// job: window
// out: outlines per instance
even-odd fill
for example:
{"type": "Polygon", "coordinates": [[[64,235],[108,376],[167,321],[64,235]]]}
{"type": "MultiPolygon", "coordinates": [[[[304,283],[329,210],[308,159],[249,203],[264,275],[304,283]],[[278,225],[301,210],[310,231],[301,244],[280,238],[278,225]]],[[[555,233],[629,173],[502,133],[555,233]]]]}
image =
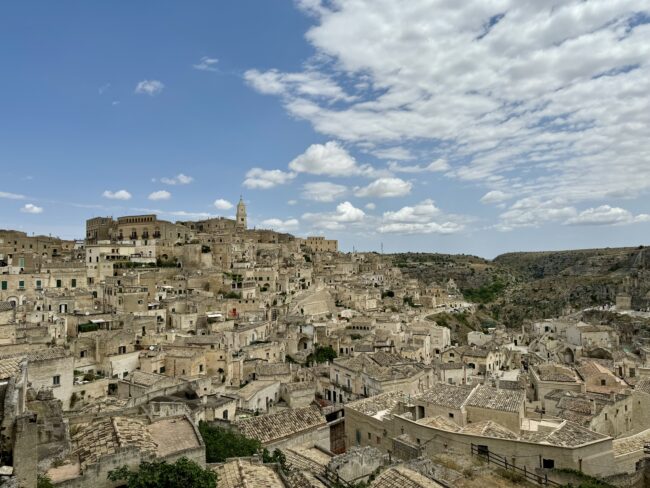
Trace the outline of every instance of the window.
{"type": "Polygon", "coordinates": [[[554,460],[552,459],[543,459],[542,466],[545,469],[553,469],[554,467],[554,460]]]}
{"type": "Polygon", "coordinates": [[[40,280],[36,280],[36,287],[37,289],[41,289],[42,287],[42,281],[40,280]]]}
{"type": "Polygon", "coordinates": [[[199,371],[202,372],[203,372],[204,368],[205,367],[201,364],[200,366],[199,364],[199,371]]]}
{"type": "Polygon", "coordinates": [[[86,350],[82,350],[81,352],[80,350],[80,358],[84,358],[87,357],[87,352],[86,350]]]}
{"type": "Polygon", "coordinates": [[[118,349],[118,354],[125,354],[126,352],[126,346],[119,346],[118,349]]]}
{"type": "Polygon", "coordinates": [[[222,418],[225,420],[229,419],[228,418],[228,410],[224,410],[222,414],[222,418]]]}
{"type": "Polygon", "coordinates": [[[60,375],[57,375],[53,376],[53,385],[57,386],[60,385],[60,375]]]}
{"type": "Polygon", "coordinates": [[[19,267],[24,268],[25,266],[25,259],[24,257],[20,257],[19,260],[19,267]]]}
{"type": "Polygon", "coordinates": [[[368,433],[368,440],[371,440],[372,436],[372,435],[369,431],[368,433]]]}
{"type": "Polygon", "coordinates": [[[25,281],[21,280],[20,282],[19,280],[19,288],[20,290],[24,290],[25,286],[25,281]]]}
{"type": "Polygon", "coordinates": [[[72,279],[71,282],[71,287],[75,289],[77,284],[76,279],[72,279]]]}
{"type": "Polygon", "coordinates": [[[449,412],[451,413],[448,414],[449,418],[453,419],[454,417],[454,413],[449,412]]]}
{"type": "Polygon", "coordinates": [[[56,288],[61,288],[62,286],[62,280],[58,279],[56,281],[56,288]]]}
{"type": "Polygon", "coordinates": [[[6,281],[2,281],[1,284],[1,289],[3,290],[7,290],[8,286],[8,282],[6,281]]]}
{"type": "Polygon", "coordinates": [[[602,379],[600,380],[601,386],[605,386],[606,384],[606,380],[604,379],[602,379]]]}
{"type": "Polygon", "coordinates": [[[159,369],[159,373],[161,374],[165,373],[165,367],[163,366],[162,365],[159,369]]]}

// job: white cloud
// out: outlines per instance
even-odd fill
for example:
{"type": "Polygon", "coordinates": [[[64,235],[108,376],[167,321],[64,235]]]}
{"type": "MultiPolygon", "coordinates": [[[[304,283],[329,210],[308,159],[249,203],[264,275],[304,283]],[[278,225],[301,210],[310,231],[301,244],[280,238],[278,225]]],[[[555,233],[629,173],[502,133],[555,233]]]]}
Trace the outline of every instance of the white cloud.
{"type": "Polygon", "coordinates": [[[506,211],[500,215],[501,222],[495,227],[500,230],[507,231],[522,227],[537,227],[547,222],[562,221],[574,217],[577,213],[575,207],[568,205],[565,199],[559,198],[544,200],[538,197],[528,197],[517,201],[506,211]]]}
{"type": "Polygon", "coordinates": [[[344,196],[347,191],[345,186],[328,182],[313,182],[305,184],[301,195],[304,199],[321,202],[331,202],[339,199],[344,196]]]}
{"type": "Polygon", "coordinates": [[[163,190],[159,190],[161,191],[156,191],[151,193],[148,197],[149,200],[167,200],[171,198],[171,193],[167,191],[163,190]]]}
{"type": "Polygon", "coordinates": [[[427,199],[414,206],[406,206],[394,212],[385,212],[383,215],[384,219],[388,221],[405,222],[427,222],[441,213],[440,209],[435,206],[434,202],[430,199],[427,199]]]}
{"type": "Polygon", "coordinates": [[[324,100],[330,102],[343,100],[350,101],[355,98],[345,93],[343,89],[327,75],[313,71],[307,71],[300,73],[284,73],[274,70],[263,72],[253,69],[245,72],[244,77],[247,83],[260,93],[286,96],[290,98],[296,96],[324,100]]]}
{"type": "Polygon", "coordinates": [[[163,177],[160,181],[165,184],[170,185],[182,185],[189,184],[195,179],[192,177],[187,175],[180,173],[173,177],[163,177]]]}
{"type": "Polygon", "coordinates": [[[404,147],[392,147],[371,151],[375,156],[382,159],[387,159],[404,161],[413,159],[414,157],[410,150],[404,147]]]}
{"type": "Polygon", "coordinates": [[[287,202],[288,205],[292,205],[292,206],[297,204],[298,202],[297,200],[293,199],[289,200],[287,202]]]}
{"type": "Polygon", "coordinates": [[[98,93],[99,95],[103,95],[111,86],[111,84],[110,83],[106,83],[98,88],[98,93]]]}
{"type": "Polygon", "coordinates": [[[451,169],[447,161],[443,159],[438,159],[424,166],[422,165],[412,165],[410,166],[400,165],[394,162],[389,163],[389,170],[396,172],[411,173],[434,172],[443,172],[451,169]]]}
{"type": "Polygon", "coordinates": [[[119,190],[114,192],[112,191],[107,190],[103,192],[102,196],[109,199],[124,200],[128,200],[132,198],[132,196],[128,191],[124,190],[119,190]]]}
{"type": "Polygon", "coordinates": [[[608,205],[603,205],[596,208],[590,208],[583,211],[577,215],[566,220],[565,225],[621,225],[642,222],[646,222],[650,221],[650,215],[646,214],[633,215],[630,211],[619,207],[612,207],[608,205]]]}
{"type": "Polygon", "coordinates": [[[460,232],[465,228],[463,221],[465,218],[457,216],[445,216],[442,212],[431,199],[427,199],[413,206],[406,206],[396,211],[392,211],[384,212],[381,224],[377,230],[381,233],[424,234],[452,234],[460,232]]]}
{"type": "Polygon", "coordinates": [[[209,71],[213,72],[217,71],[218,58],[212,58],[207,56],[203,56],[198,63],[193,65],[193,68],[202,71],[209,71]]]}
{"type": "Polygon", "coordinates": [[[355,158],[348,153],[344,148],[334,141],[330,141],[324,144],[314,144],[308,147],[306,151],[294,159],[289,164],[289,168],[293,171],[318,175],[339,176],[350,176],[359,174],[364,170],[357,165],[355,158]]]}
{"type": "Polygon", "coordinates": [[[25,205],[21,208],[21,212],[33,214],[39,214],[43,212],[43,208],[30,203],[25,205]]]}
{"type": "MultiPolygon", "coordinates": [[[[315,17],[305,37],[317,54],[305,63],[304,77],[328,81],[332,95],[322,98],[301,92],[285,78],[296,75],[275,70],[254,73],[249,82],[260,92],[278,95],[290,115],[309,121],[319,134],[365,148],[400,146],[413,153],[438,157],[448,163],[435,168],[455,180],[472,182],[483,188],[505,188],[514,200],[536,197],[545,203],[565,199],[564,205],[519,212],[512,220],[531,223],[558,214],[568,215],[578,202],[606,200],[618,196],[641,198],[650,194],[650,96],[650,29],[648,4],[637,0],[538,2],[530,0],[512,0],[451,2],[447,0],[409,0],[396,9],[394,0],[357,0],[353,2],[321,2],[317,0],[298,0],[299,7],[315,17]],[[332,103],[343,85],[345,96],[332,103]]],[[[425,166],[396,166],[394,171],[423,172],[425,166]]]]}
{"type": "Polygon", "coordinates": [[[373,197],[382,198],[403,196],[409,194],[412,188],[412,183],[403,180],[399,178],[379,178],[363,188],[355,188],[355,196],[360,197],[373,197]]]}
{"type": "Polygon", "coordinates": [[[314,227],[330,230],[337,230],[345,228],[345,224],[353,224],[362,222],[366,216],[364,211],[356,207],[348,201],[337,204],[336,211],[327,213],[305,213],[301,219],[311,222],[314,227]]]}
{"type": "Polygon", "coordinates": [[[282,171],[277,169],[273,170],[267,170],[260,168],[251,168],[246,174],[246,178],[243,183],[244,186],[251,189],[268,189],[276,186],[285,184],[292,180],[296,176],[295,173],[282,171]]]}
{"type": "Polygon", "coordinates": [[[8,192],[0,191],[0,198],[11,199],[16,199],[14,200],[23,199],[27,198],[24,195],[12,193],[8,192]]]}
{"type": "Polygon", "coordinates": [[[417,234],[452,234],[460,232],[464,229],[463,225],[458,223],[450,222],[436,223],[438,222],[418,223],[406,223],[401,222],[397,223],[390,223],[382,225],[377,229],[381,233],[417,234]]]}
{"type": "Polygon", "coordinates": [[[223,210],[227,210],[232,209],[234,205],[230,202],[228,200],[222,199],[218,199],[214,201],[213,205],[218,209],[223,210]]]}
{"type": "Polygon", "coordinates": [[[154,96],[159,94],[163,91],[164,87],[163,83],[157,80],[143,80],[138,83],[135,89],[135,94],[145,94],[150,96],[154,96]]]}
{"type": "Polygon", "coordinates": [[[293,218],[291,219],[283,220],[276,218],[270,218],[262,221],[262,225],[269,228],[279,232],[291,232],[297,230],[299,226],[299,221],[293,218]]]}
{"type": "Polygon", "coordinates": [[[494,190],[486,193],[480,200],[481,203],[486,204],[492,204],[504,202],[510,198],[510,196],[504,192],[499,190],[494,190]]]}
{"type": "Polygon", "coordinates": [[[376,205],[374,203],[370,202],[365,205],[365,208],[369,210],[374,210],[376,209],[376,205]]]}

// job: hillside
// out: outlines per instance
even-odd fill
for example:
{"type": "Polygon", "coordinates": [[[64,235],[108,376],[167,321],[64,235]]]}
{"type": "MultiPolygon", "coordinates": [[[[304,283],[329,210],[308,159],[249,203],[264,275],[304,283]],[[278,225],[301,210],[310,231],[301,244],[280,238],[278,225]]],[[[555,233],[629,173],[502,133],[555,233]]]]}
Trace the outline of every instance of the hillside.
{"type": "Polygon", "coordinates": [[[548,318],[607,303],[614,304],[617,293],[626,292],[632,296],[634,306],[648,307],[650,295],[650,251],[645,246],[633,248],[616,248],[503,254],[490,261],[475,256],[438,254],[400,254],[394,256],[394,261],[407,275],[421,279],[425,283],[437,282],[442,283],[452,277],[467,299],[480,304],[479,310],[510,326],[517,326],[527,319],[548,318]]]}

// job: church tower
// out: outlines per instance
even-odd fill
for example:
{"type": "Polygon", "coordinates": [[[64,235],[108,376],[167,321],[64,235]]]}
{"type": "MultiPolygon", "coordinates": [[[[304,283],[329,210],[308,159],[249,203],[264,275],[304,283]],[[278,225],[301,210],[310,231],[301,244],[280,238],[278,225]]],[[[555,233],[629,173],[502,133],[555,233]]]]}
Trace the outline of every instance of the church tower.
{"type": "Polygon", "coordinates": [[[237,205],[236,218],[236,227],[240,229],[247,229],[247,219],[246,206],[244,202],[242,197],[240,195],[240,200],[237,205]]]}

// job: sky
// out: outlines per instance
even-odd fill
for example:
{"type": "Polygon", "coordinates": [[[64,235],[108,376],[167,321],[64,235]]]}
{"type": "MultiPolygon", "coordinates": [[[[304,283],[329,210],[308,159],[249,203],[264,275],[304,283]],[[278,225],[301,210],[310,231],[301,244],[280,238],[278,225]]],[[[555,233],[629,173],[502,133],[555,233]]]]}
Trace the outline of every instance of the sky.
{"type": "Polygon", "coordinates": [[[650,0],[466,0],[285,0],[92,2],[40,1],[0,3],[0,227],[82,239],[86,218],[152,213],[171,221],[233,215],[240,196],[247,203],[249,226],[339,239],[342,250],[470,253],[490,258],[504,252],[650,244],[650,0]]]}

